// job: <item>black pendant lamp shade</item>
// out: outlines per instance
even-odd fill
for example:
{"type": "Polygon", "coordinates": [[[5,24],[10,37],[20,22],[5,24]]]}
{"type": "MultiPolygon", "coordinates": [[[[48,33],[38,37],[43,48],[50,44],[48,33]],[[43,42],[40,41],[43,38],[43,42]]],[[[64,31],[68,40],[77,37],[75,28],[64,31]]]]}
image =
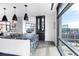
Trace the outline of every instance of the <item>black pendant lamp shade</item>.
{"type": "MultiPolygon", "coordinates": [[[[13,20],[17,21],[17,17],[15,13],[15,10],[14,13],[12,20],[13,20]]],[[[14,10],[16,9],[15,5],[14,8],[13,6],[14,10]]]]}
{"type": "Polygon", "coordinates": [[[6,8],[2,8],[4,9],[4,15],[2,19],[2,21],[6,21],[7,22],[8,21],[6,16],[5,13],[6,8]]]}
{"type": "Polygon", "coordinates": [[[24,18],[24,20],[28,20],[28,16],[27,13],[25,13],[24,18]]]}
{"type": "MultiPolygon", "coordinates": [[[[24,18],[24,20],[28,20],[28,16],[27,13],[25,13],[24,18]]],[[[25,5],[25,9],[27,6],[28,5],[25,5]]],[[[26,11],[25,10],[25,12],[26,12],[26,11]]]]}
{"type": "Polygon", "coordinates": [[[12,20],[13,20],[17,21],[17,17],[16,14],[14,14],[12,20]]]}

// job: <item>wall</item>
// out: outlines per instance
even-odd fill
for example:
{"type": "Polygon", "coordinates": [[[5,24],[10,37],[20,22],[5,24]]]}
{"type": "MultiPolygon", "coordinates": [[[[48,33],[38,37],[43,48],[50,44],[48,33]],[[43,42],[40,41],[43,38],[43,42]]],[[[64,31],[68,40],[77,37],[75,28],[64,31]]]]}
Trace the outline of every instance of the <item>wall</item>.
{"type": "Polygon", "coordinates": [[[56,39],[56,23],[55,19],[56,21],[55,16],[55,12],[52,12],[52,15],[46,15],[46,20],[45,23],[46,23],[45,27],[46,25],[45,30],[45,41],[55,41],[56,39]]]}
{"type": "Polygon", "coordinates": [[[21,28],[23,28],[22,24],[23,26],[22,20],[23,22],[22,17],[18,17],[18,20],[16,26],[16,32],[19,33],[23,33],[23,29],[21,28]]]}

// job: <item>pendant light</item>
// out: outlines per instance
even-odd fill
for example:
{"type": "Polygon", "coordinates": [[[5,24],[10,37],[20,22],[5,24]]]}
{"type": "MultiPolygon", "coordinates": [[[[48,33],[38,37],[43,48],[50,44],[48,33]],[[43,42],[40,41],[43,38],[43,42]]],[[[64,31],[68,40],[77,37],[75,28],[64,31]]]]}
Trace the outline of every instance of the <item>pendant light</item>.
{"type": "Polygon", "coordinates": [[[6,21],[7,22],[8,21],[6,16],[5,13],[6,8],[2,8],[4,9],[4,15],[2,19],[2,21],[6,21]]]}
{"type": "Polygon", "coordinates": [[[14,7],[14,14],[12,19],[13,21],[17,21],[17,17],[15,13],[15,11],[16,7],[14,5],[13,9],[14,7]]]}
{"type": "Polygon", "coordinates": [[[25,6],[25,11],[24,20],[28,20],[28,16],[26,12],[26,9],[27,5],[23,5],[25,6]]]}

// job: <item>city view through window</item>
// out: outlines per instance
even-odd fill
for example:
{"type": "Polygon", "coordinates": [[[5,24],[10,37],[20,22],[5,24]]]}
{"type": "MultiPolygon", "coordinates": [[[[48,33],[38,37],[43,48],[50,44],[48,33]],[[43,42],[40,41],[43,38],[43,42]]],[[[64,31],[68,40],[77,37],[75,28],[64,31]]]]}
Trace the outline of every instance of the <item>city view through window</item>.
{"type": "MultiPolygon", "coordinates": [[[[72,46],[78,51],[79,51],[79,4],[74,4],[74,6],[73,4],[71,8],[70,8],[63,14],[62,19],[62,39],[66,41],[66,42],[72,46]]],[[[68,55],[66,54],[71,55],[75,55],[67,49],[64,45],[62,45],[62,49],[65,50],[65,54],[68,55]],[[63,49],[63,47],[64,47],[64,48],[63,49]],[[66,51],[67,51],[67,52],[66,53],[66,51]]]]}

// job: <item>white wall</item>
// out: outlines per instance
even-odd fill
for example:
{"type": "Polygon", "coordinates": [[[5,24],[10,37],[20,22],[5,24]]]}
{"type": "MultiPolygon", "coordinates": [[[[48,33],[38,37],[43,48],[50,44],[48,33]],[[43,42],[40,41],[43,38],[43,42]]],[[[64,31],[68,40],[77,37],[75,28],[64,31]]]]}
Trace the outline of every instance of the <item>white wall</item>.
{"type": "Polygon", "coordinates": [[[52,12],[52,15],[46,15],[45,24],[46,22],[45,29],[45,41],[55,41],[56,39],[56,25],[55,16],[55,12],[52,12]]]}
{"type": "Polygon", "coordinates": [[[16,26],[16,32],[19,33],[23,33],[23,28],[22,30],[23,26],[21,25],[23,25],[22,21],[22,17],[18,17],[18,20],[16,26]]]}
{"type": "Polygon", "coordinates": [[[56,8],[53,12],[55,13],[53,13],[54,15],[54,29],[55,35],[54,38],[55,36],[54,41],[56,46],[57,44],[57,13],[56,8]]]}

